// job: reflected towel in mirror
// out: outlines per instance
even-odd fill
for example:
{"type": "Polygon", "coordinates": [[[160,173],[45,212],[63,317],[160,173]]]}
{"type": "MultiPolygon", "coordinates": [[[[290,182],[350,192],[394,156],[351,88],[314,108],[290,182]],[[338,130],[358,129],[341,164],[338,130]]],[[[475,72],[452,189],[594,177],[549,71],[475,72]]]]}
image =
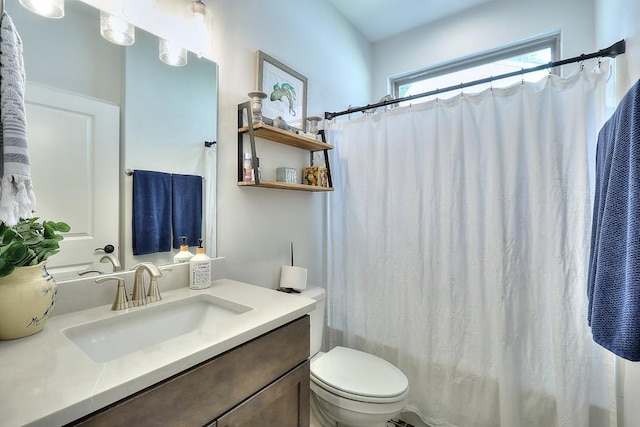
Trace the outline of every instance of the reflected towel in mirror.
{"type": "Polygon", "coordinates": [[[161,252],[169,252],[171,248],[172,214],[171,197],[171,175],[166,173],[142,170],[135,170],[133,177],[133,195],[132,242],[134,255],[140,255],[161,252]]]}
{"type": "Polygon", "coordinates": [[[188,246],[198,246],[198,239],[202,238],[202,191],[203,185],[201,176],[191,175],[172,174],[172,203],[173,247],[176,249],[180,248],[182,236],[186,236],[188,246]]]}

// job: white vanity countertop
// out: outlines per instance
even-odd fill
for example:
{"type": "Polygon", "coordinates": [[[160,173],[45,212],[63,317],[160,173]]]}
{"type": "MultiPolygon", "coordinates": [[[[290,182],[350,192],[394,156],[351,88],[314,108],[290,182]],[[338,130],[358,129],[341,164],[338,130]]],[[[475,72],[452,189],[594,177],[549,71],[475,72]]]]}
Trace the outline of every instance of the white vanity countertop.
{"type": "MultiPolygon", "coordinates": [[[[97,410],[298,318],[316,308],[313,300],[227,279],[213,281],[212,287],[204,290],[178,289],[162,293],[163,299],[159,304],[205,293],[253,308],[229,320],[220,320],[214,333],[208,334],[191,332],[105,363],[95,362],[72,343],[62,332],[64,328],[123,313],[112,311],[108,305],[50,318],[43,331],[29,337],[10,341],[0,341],[0,419],[4,427],[63,425],[97,410]]],[[[151,305],[127,310],[143,310],[151,305]]]]}

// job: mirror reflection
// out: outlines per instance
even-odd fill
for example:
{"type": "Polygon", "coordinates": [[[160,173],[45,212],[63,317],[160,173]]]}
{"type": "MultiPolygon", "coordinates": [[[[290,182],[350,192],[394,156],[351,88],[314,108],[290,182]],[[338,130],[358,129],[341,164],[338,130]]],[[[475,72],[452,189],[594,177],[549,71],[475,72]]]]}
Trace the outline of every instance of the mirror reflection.
{"type": "Polygon", "coordinates": [[[134,257],[132,249],[132,193],[133,177],[125,174],[125,170],[148,170],[176,174],[203,176],[205,189],[202,234],[210,256],[215,256],[215,219],[206,215],[216,201],[208,185],[215,185],[215,149],[205,148],[205,141],[215,141],[217,129],[217,64],[188,52],[187,65],[174,67],[159,61],[159,38],[136,27],[134,44],[125,48],[102,39],[99,28],[99,11],[77,0],[67,0],[65,16],[61,19],[47,19],[34,14],[21,7],[18,0],[5,0],[5,7],[14,22],[23,42],[27,86],[25,96],[31,169],[37,200],[36,216],[42,219],[68,222],[72,228],[61,244],[61,252],[51,259],[47,267],[58,281],[76,278],[82,273],[111,272],[119,264],[124,270],[144,260],[160,264],[171,263],[178,250],[134,257]],[[110,244],[115,249],[108,255],[110,244]]]}

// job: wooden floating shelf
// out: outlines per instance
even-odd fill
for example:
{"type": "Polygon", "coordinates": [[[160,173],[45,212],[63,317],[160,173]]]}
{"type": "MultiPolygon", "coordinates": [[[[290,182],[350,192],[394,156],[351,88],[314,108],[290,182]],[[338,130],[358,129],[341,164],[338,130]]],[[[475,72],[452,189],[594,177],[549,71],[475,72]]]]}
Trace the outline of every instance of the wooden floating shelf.
{"type": "MultiPolygon", "coordinates": [[[[318,141],[308,137],[295,134],[263,123],[254,124],[253,129],[256,136],[291,146],[304,149],[311,151],[329,150],[335,148],[333,145],[318,141]]],[[[238,129],[238,132],[243,133],[249,133],[249,128],[245,126],[238,129]]]]}
{"type": "Polygon", "coordinates": [[[334,190],[332,187],[327,187],[315,186],[303,184],[281,182],[273,181],[269,181],[261,180],[260,184],[256,185],[255,182],[244,182],[242,181],[238,182],[238,186],[251,187],[271,188],[292,190],[312,192],[330,192],[334,190]]]}

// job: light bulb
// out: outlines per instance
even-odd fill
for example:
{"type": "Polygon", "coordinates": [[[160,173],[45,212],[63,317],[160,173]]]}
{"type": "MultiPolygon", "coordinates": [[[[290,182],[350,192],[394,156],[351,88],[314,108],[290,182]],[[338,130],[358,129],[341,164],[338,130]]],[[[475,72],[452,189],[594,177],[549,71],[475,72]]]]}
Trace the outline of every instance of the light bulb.
{"type": "Polygon", "coordinates": [[[44,17],[53,18],[62,18],[65,12],[64,9],[64,0],[19,0],[20,4],[27,9],[32,12],[44,17]]]}
{"type": "Polygon", "coordinates": [[[165,39],[160,39],[159,48],[159,58],[165,63],[169,65],[176,66],[183,66],[187,64],[187,50],[176,43],[172,41],[165,39]]]}
{"type": "Polygon", "coordinates": [[[205,4],[200,0],[195,0],[192,4],[192,10],[194,19],[198,22],[203,23],[205,19],[207,11],[207,8],[205,4]]]}
{"type": "Polygon", "coordinates": [[[115,44],[126,46],[131,45],[135,42],[135,27],[131,24],[121,18],[107,13],[101,10],[100,15],[100,33],[105,39],[115,44]]]}
{"type": "Polygon", "coordinates": [[[192,29],[192,38],[194,41],[195,52],[198,58],[202,58],[205,47],[205,41],[209,33],[207,22],[206,24],[207,9],[206,5],[200,0],[194,0],[192,3],[193,20],[192,29]]]}

